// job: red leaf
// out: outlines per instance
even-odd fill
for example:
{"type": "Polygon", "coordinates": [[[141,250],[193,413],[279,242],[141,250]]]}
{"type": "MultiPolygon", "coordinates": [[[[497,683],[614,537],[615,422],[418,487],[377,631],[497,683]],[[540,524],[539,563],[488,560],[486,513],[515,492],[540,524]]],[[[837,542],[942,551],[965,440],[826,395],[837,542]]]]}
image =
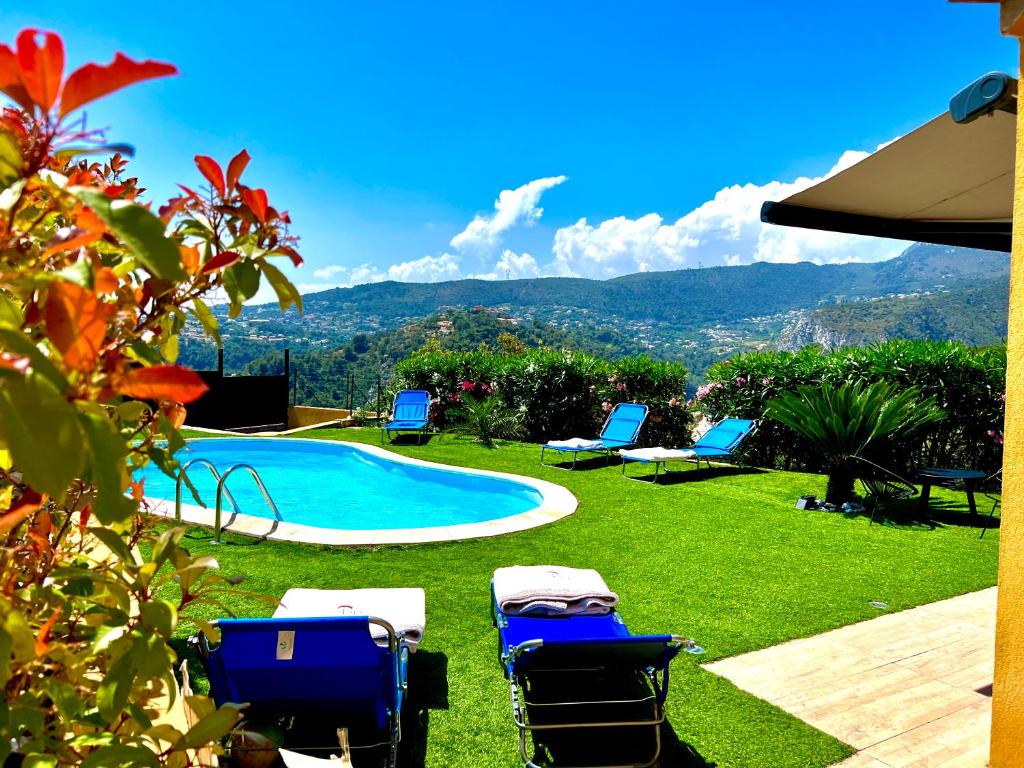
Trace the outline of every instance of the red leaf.
{"type": "Polygon", "coordinates": [[[60,116],[62,117],[85,104],[134,83],[163,76],[177,74],[178,70],[174,65],[149,60],[138,63],[118,52],[111,63],[107,65],[88,64],[76,70],[68,77],[61,97],[60,116]]]}
{"type": "Polygon", "coordinates": [[[303,265],[304,261],[298,252],[293,248],[289,246],[282,246],[277,249],[278,252],[288,256],[295,267],[299,267],[303,265]]]}
{"type": "Polygon", "coordinates": [[[57,607],[49,618],[40,628],[35,640],[34,648],[36,656],[42,656],[48,652],[50,647],[49,642],[52,630],[62,612],[61,608],[57,607]]]}
{"type": "Polygon", "coordinates": [[[94,368],[106,331],[108,319],[114,308],[100,301],[94,293],[70,282],[58,281],[49,287],[45,309],[45,324],[48,337],[61,354],[65,363],[73,369],[85,372],[94,368]]]}
{"type": "Polygon", "coordinates": [[[265,223],[268,203],[268,196],[264,189],[250,189],[246,188],[242,190],[242,196],[245,203],[260,223],[265,223]]]}
{"type": "Polygon", "coordinates": [[[178,184],[179,188],[180,188],[192,199],[198,202],[202,200],[197,193],[191,189],[183,185],[178,184]]]}
{"type": "Polygon", "coordinates": [[[6,534],[19,525],[31,514],[40,508],[48,498],[30,489],[24,492],[21,496],[0,519],[0,534],[6,534]]]}
{"type": "Polygon", "coordinates": [[[203,265],[201,272],[204,274],[228,267],[235,263],[242,257],[240,253],[232,251],[225,251],[213,257],[203,265]]]}
{"type": "Polygon", "coordinates": [[[94,273],[94,288],[99,293],[114,293],[118,290],[119,281],[115,272],[110,267],[101,267],[94,273]]]}
{"type": "Polygon", "coordinates": [[[195,162],[199,170],[219,194],[222,198],[226,191],[223,170],[217,162],[208,156],[196,155],[195,162]]]}
{"type": "Polygon", "coordinates": [[[247,166],[250,160],[250,156],[244,148],[229,163],[227,173],[227,188],[234,189],[241,175],[247,166]]]}
{"type": "Polygon", "coordinates": [[[188,274],[195,274],[199,267],[200,256],[197,245],[190,246],[180,245],[179,249],[181,256],[183,266],[188,274]]]}
{"type": "Polygon", "coordinates": [[[0,45],[0,91],[7,95],[25,109],[30,111],[32,107],[32,101],[22,82],[16,54],[7,45],[0,45]]]}
{"type": "Polygon", "coordinates": [[[17,56],[21,82],[33,102],[47,112],[52,108],[57,99],[62,79],[64,63],[64,52],[62,40],[57,34],[50,32],[41,33],[35,29],[25,29],[17,36],[17,56]],[[40,48],[36,39],[39,34],[44,35],[44,44],[40,48]]]}
{"type": "Polygon", "coordinates": [[[195,372],[175,365],[160,365],[149,367],[138,367],[129,371],[119,389],[120,392],[134,398],[148,400],[166,400],[174,402],[186,403],[194,401],[200,397],[207,391],[208,387],[195,372]]]}

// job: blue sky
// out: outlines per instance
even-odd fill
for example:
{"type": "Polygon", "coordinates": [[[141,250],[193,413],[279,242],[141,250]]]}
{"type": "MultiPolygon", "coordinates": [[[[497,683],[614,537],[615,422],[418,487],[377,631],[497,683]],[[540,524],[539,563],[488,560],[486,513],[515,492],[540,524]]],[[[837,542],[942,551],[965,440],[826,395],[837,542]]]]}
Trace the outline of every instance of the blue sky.
{"type": "Polygon", "coordinates": [[[65,37],[70,68],[88,60],[108,61],[114,51],[176,63],[180,76],[132,87],[92,108],[89,120],[137,146],[135,168],[157,199],[173,194],[174,182],[199,183],[190,158],[198,152],[226,160],[244,146],[253,157],[246,180],[268,188],[273,203],[290,210],[307,264],[294,278],[306,290],[378,279],[433,279],[571,274],[600,278],[633,271],[768,260],[868,260],[894,255],[900,244],[763,227],[755,219],[760,200],[787,194],[840,163],[847,164],[941,112],[954,92],[988,70],[1016,71],[1015,44],[998,37],[997,7],[926,0],[822,2],[644,3],[598,2],[521,3],[211,2],[183,11],[162,3],[136,4],[130,12],[100,12],[94,3],[66,0],[0,9],[5,41],[26,25],[58,30],[65,37]]]}

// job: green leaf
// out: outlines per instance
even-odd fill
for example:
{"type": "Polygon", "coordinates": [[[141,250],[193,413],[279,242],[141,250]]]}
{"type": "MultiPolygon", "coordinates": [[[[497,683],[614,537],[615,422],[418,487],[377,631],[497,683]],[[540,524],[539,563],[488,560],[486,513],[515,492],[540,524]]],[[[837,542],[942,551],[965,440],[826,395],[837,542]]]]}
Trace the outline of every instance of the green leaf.
{"type": "Polygon", "coordinates": [[[24,759],[21,763],[22,768],[56,768],[57,764],[57,760],[54,756],[35,753],[26,755],[24,759]]]}
{"type": "Polygon", "coordinates": [[[142,747],[122,745],[113,745],[108,747],[104,747],[90,754],[81,764],[81,768],[132,768],[146,766],[159,766],[159,761],[154,753],[142,747]]]}
{"type": "Polygon", "coordinates": [[[128,520],[137,508],[136,502],[124,495],[126,475],[125,461],[127,454],[127,445],[113,423],[102,413],[82,414],[82,424],[88,437],[92,459],[87,477],[98,488],[92,508],[98,520],[107,526],[128,520]]]}
{"type": "Polygon", "coordinates": [[[161,219],[142,206],[126,200],[112,200],[102,193],[81,187],[72,189],[73,193],[94,211],[128,248],[139,262],[157,277],[169,280],[183,280],[186,276],[182,266],[178,243],[165,235],[165,227],[161,219]]]}
{"type": "Polygon", "coordinates": [[[34,371],[44,376],[50,381],[61,391],[67,390],[68,384],[67,380],[48,358],[41,352],[31,340],[18,330],[0,327],[0,347],[14,353],[29,357],[34,371]]]}
{"type": "Polygon", "coordinates": [[[34,372],[23,376],[5,376],[0,382],[0,443],[5,444],[12,455],[15,465],[23,471],[26,482],[37,490],[58,499],[63,498],[71,481],[81,475],[86,463],[85,439],[76,411],[50,381],[34,372]]]}
{"type": "Polygon", "coordinates": [[[158,599],[152,599],[142,603],[140,607],[141,618],[145,626],[157,631],[165,640],[169,639],[176,623],[176,612],[173,606],[166,602],[158,599]]]}
{"type": "Polygon", "coordinates": [[[259,272],[254,262],[248,259],[244,259],[223,271],[223,284],[230,300],[229,317],[237,317],[245,300],[255,295],[259,288],[259,272]]]}
{"type": "Polygon", "coordinates": [[[0,327],[16,329],[20,327],[23,321],[22,313],[17,305],[4,291],[0,290],[0,327]]]}
{"type": "Polygon", "coordinates": [[[183,749],[196,748],[217,742],[229,733],[240,720],[240,713],[238,708],[232,705],[225,705],[196,722],[175,745],[175,749],[183,749]]]}
{"type": "Polygon", "coordinates": [[[204,329],[207,335],[214,339],[218,346],[222,345],[218,322],[209,307],[200,298],[194,298],[192,302],[192,312],[204,329]]]}
{"type": "Polygon", "coordinates": [[[259,263],[261,271],[271,285],[278,297],[281,311],[287,310],[293,303],[301,313],[303,309],[302,298],[298,290],[285,276],[278,268],[261,259],[259,263]]]}
{"type": "Polygon", "coordinates": [[[108,528],[95,527],[89,531],[121,561],[130,564],[135,563],[135,559],[131,553],[124,538],[118,532],[108,528]]]}
{"type": "Polygon", "coordinates": [[[22,157],[17,140],[7,131],[0,131],[0,187],[5,189],[18,180],[22,172],[22,157]]]}
{"type": "Polygon", "coordinates": [[[132,690],[135,675],[134,660],[132,652],[127,652],[118,658],[111,666],[106,676],[98,687],[96,700],[100,714],[106,722],[111,723],[117,719],[125,708],[132,690]]]}

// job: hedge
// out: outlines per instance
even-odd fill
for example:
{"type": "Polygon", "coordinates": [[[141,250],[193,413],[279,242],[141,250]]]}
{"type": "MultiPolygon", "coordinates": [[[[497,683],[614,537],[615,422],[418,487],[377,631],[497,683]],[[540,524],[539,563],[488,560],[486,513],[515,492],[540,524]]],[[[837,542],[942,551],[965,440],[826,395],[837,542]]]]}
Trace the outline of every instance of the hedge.
{"type": "Polygon", "coordinates": [[[649,415],[640,437],[640,445],[689,445],[692,419],[685,400],[686,368],[678,363],[656,361],[643,356],[610,361],[583,353],[536,347],[517,354],[504,354],[487,350],[464,351],[424,350],[397,364],[392,389],[424,389],[432,393],[431,421],[441,430],[447,425],[464,392],[485,396],[493,393],[508,407],[522,411],[527,438],[539,441],[596,435],[611,408],[618,402],[639,402],[649,405],[649,415]]]}
{"type": "MultiPolygon", "coordinates": [[[[804,384],[851,381],[871,382],[883,380],[905,387],[917,386],[923,398],[934,395],[946,418],[902,442],[890,444],[875,458],[904,473],[923,466],[965,467],[990,472],[1001,466],[1006,364],[1006,349],[1001,346],[974,348],[955,342],[893,340],[866,347],[846,348],[827,353],[812,347],[799,352],[757,352],[740,355],[709,367],[706,383],[698,389],[692,406],[713,421],[724,417],[763,418],[765,402],[780,393],[804,384]]],[[[747,445],[745,454],[750,463],[775,468],[819,470],[820,458],[788,428],[766,419],[747,445]]]]}

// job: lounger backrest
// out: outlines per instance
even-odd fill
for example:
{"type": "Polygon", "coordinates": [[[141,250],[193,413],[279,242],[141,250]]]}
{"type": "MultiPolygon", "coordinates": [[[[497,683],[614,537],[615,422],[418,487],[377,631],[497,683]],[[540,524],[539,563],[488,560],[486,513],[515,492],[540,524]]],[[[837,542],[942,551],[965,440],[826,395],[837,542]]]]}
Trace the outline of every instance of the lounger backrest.
{"type": "Polygon", "coordinates": [[[732,453],[749,433],[753,430],[754,420],[737,419],[729,418],[721,421],[706,432],[696,443],[696,447],[706,451],[719,452],[724,455],[732,453]]]}
{"type": "Polygon", "coordinates": [[[605,423],[600,435],[601,440],[613,444],[631,445],[635,443],[648,412],[648,407],[642,404],[632,403],[619,403],[614,407],[605,423]]]}
{"type": "Polygon", "coordinates": [[[670,635],[657,636],[632,636],[621,638],[586,639],[571,641],[545,641],[539,647],[526,651],[516,663],[516,672],[523,673],[540,670],[594,668],[643,670],[649,668],[660,669],[681,650],[670,635]]]}
{"type": "Polygon", "coordinates": [[[386,726],[389,705],[394,699],[398,676],[397,658],[385,647],[378,646],[371,638],[368,617],[345,616],[325,618],[226,619],[217,623],[222,637],[220,645],[210,650],[204,661],[210,681],[210,693],[218,705],[230,702],[291,712],[343,712],[372,716],[381,728],[386,726]]]}
{"type": "Polygon", "coordinates": [[[404,390],[398,393],[395,399],[393,417],[394,421],[427,421],[430,402],[430,395],[428,391],[404,390]]]}

